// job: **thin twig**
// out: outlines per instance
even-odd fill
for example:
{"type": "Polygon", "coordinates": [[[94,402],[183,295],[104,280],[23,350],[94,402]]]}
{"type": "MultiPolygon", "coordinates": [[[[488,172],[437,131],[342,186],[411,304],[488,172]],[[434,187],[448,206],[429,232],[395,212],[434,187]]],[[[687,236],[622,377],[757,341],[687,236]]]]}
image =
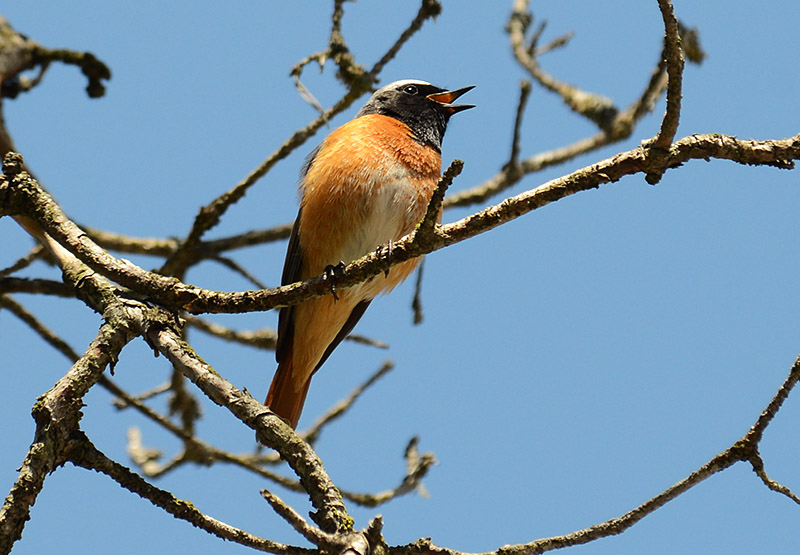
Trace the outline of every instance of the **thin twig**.
{"type": "Polygon", "coordinates": [[[359,494],[343,491],[342,493],[345,498],[366,507],[375,507],[416,490],[425,498],[427,493],[422,484],[422,480],[433,466],[437,464],[435,456],[431,453],[425,453],[420,456],[416,450],[418,438],[414,437],[409,443],[404,452],[407,466],[407,473],[401,483],[395,488],[374,494],[359,494]]]}
{"type": "Polygon", "coordinates": [[[369,74],[372,78],[376,78],[383,69],[397,54],[405,44],[422,26],[426,20],[437,17],[442,12],[442,6],[438,0],[422,0],[418,13],[409,25],[407,29],[403,31],[398,39],[376,63],[370,70],[369,74]]]}
{"type": "Polygon", "coordinates": [[[764,484],[769,489],[787,497],[797,504],[800,504],[800,497],[793,493],[790,488],[770,478],[765,471],[763,460],[759,455],[753,455],[750,460],[754,471],[764,484]]]}
{"type": "Polygon", "coordinates": [[[307,442],[313,445],[317,440],[323,429],[333,421],[341,417],[355,402],[365,391],[383,377],[390,371],[394,369],[394,362],[389,360],[383,363],[381,367],[364,382],[353,390],[348,396],[332,406],[330,409],[316,420],[309,429],[299,434],[307,442]]]}
{"type": "Polygon", "coordinates": [[[90,98],[97,98],[102,97],[105,93],[105,86],[104,81],[111,79],[111,72],[107,65],[89,52],[77,52],[72,50],[62,49],[51,49],[36,45],[35,56],[38,63],[45,64],[56,61],[69,65],[74,65],[80,68],[83,75],[87,78],[88,82],[86,89],[87,93],[90,98]]]}
{"type": "Polygon", "coordinates": [[[422,323],[424,319],[424,311],[422,301],[422,288],[423,274],[425,259],[423,259],[418,266],[416,279],[415,281],[414,294],[412,302],[413,322],[414,325],[418,325],[422,323]]]}
{"type": "Polygon", "coordinates": [[[275,330],[271,329],[264,329],[255,331],[241,330],[234,330],[218,324],[209,320],[191,316],[187,316],[186,321],[188,325],[210,335],[223,339],[245,345],[262,349],[274,350],[277,342],[277,334],[275,330]]]}
{"type": "Polygon", "coordinates": [[[55,349],[66,357],[72,362],[76,361],[81,357],[68,343],[43,324],[31,313],[9,296],[0,294],[0,308],[5,308],[26,324],[36,333],[55,349]]]}
{"type": "Polygon", "coordinates": [[[0,293],[17,293],[40,294],[51,295],[61,297],[74,297],[74,289],[65,283],[47,279],[4,277],[0,279],[0,293]]]}
{"type": "MultiPolygon", "coordinates": [[[[800,357],[798,357],[792,367],[788,376],[768,405],[745,436],[685,478],[632,510],[619,517],[610,519],[602,523],[564,535],[540,539],[525,544],[509,545],[481,555],[527,555],[545,552],[566,547],[585,544],[598,539],[622,533],[670,501],[675,499],[690,489],[698,485],[708,478],[732,466],[738,462],[750,461],[757,475],[772,490],[785,495],[796,502],[800,501],[788,488],[769,479],[763,469],[758,451],[758,444],[765,430],[800,379],[800,357]]],[[[413,544],[388,548],[388,552],[393,555],[418,554],[424,552],[445,555],[465,555],[458,551],[433,545],[429,540],[419,540],[413,544]]]]}
{"type": "MultiPolygon", "coordinates": [[[[515,0],[507,26],[513,53],[518,62],[525,68],[534,79],[547,89],[558,94],[570,109],[594,122],[602,129],[609,129],[611,123],[618,112],[612,101],[606,97],[585,91],[571,84],[561,81],[541,70],[535,55],[536,51],[525,44],[525,34],[532,18],[529,8],[530,0],[515,0]]],[[[533,46],[539,35],[535,34],[532,44],[533,46]]]]}
{"type": "Polygon", "coordinates": [[[414,231],[413,237],[415,241],[427,241],[433,233],[437,224],[441,219],[442,207],[446,191],[463,169],[464,161],[455,158],[440,178],[428,204],[425,215],[414,231]]]}
{"type": "Polygon", "coordinates": [[[43,246],[39,244],[36,244],[27,255],[22,257],[10,266],[0,270],[0,278],[10,275],[27,267],[42,256],[46,252],[43,246]]]}
{"type": "Polygon", "coordinates": [[[672,4],[670,0],[658,0],[659,7],[663,18],[665,30],[665,53],[667,72],[669,76],[667,90],[667,108],[659,131],[653,142],[653,147],[659,149],[666,149],[672,142],[677,131],[680,117],[682,90],[682,81],[684,62],[681,46],[678,23],[672,4]]]}
{"type": "Polygon", "coordinates": [[[261,281],[232,258],[220,256],[215,256],[210,258],[210,260],[217,262],[243,277],[258,289],[264,289],[268,288],[261,281]]]}
{"type": "Polygon", "coordinates": [[[199,511],[193,504],[177,498],[171,493],[156,487],[118,463],[110,459],[97,449],[87,439],[81,445],[82,449],[75,449],[70,460],[75,465],[102,473],[116,482],[122,487],[148,500],[168,513],[220,538],[253,548],[260,551],[284,555],[314,555],[317,551],[285,544],[259,537],[215,519],[199,511]]]}
{"type": "Polygon", "coordinates": [[[310,542],[320,547],[328,547],[335,544],[334,538],[330,535],[308,524],[293,508],[288,505],[281,499],[266,489],[262,489],[260,493],[276,513],[287,522],[301,535],[310,542]]]}
{"type": "Polygon", "coordinates": [[[520,97],[518,102],[513,130],[511,153],[508,165],[514,170],[519,170],[519,161],[521,129],[524,114],[528,99],[532,90],[530,81],[524,79],[520,85],[520,97]]]}

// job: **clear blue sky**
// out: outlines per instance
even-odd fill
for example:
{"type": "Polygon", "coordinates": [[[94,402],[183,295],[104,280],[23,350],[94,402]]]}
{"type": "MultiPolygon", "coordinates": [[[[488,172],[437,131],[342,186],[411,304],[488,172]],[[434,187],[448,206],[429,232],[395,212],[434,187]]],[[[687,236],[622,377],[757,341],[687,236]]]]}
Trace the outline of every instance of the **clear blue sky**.
{"type": "MultiPolygon", "coordinates": [[[[398,367],[319,440],[318,451],[336,484],[349,490],[376,491],[394,486],[404,472],[402,449],[413,434],[440,460],[425,482],[431,498],[411,495],[374,510],[349,506],[359,529],[376,513],[384,514],[386,541],[398,545],[429,535],[437,544],[474,552],[565,533],[621,515],[689,474],[744,434],[777,389],[798,353],[800,173],[695,160],[650,187],[640,175],[558,202],[490,233],[429,256],[425,269],[423,326],[412,326],[410,283],[372,304],[357,330],[392,344],[388,352],[345,343],[314,380],[301,428],[391,357],[398,367]]],[[[79,71],[55,64],[36,91],[4,104],[5,120],[26,160],[72,218],[89,226],[139,236],[184,236],[199,207],[231,187],[315,114],[296,94],[288,72],[294,63],[326,46],[332,2],[66,2],[10,0],[0,10],[17,29],[46,45],[92,51],[114,71],[105,98],[89,100],[79,71]]],[[[783,138],[800,132],[798,60],[800,11],[796,2],[677,1],[677,13],[689,26],[698,26],[708,57],[702,67],[687,65],[680,136],[716,132],[758,139],[783,138]]],[[[478,107],[454,118],[444,142],[444,159],[463,158],[467,166],[452,190],[468,189],[493,175],[507,160],[521,70],[514,64],[503,28],[512,2],[446,2],[438,22],[429,22],[383,73],[384,82],[413,77],[450,87],[477,86],[468,99],[478,107]]],[[[68,466],[49,477],[15,553],[244,553],[246,549],[208,536],[130,494],[103,476],[68,466]]],[[[574,549],[575,553],[795,553],[799,506],[763,487],[747,465],[740,464],[699,486],[620,536],[574,549]]],[[[584,1],[534,2],[536,15],[549,21],[547,37],[575,30],[570,46],[544,57],[543,66],[557,77],[611,97],[623,107],[638,95],[660,53],[662,26],[656,0],[584,1]]],[[[8,492],[34,431],[30,407],[68,368],[66,362],[6,312],[0,310],[0,346],[7,386],[1,390],[0,491],[8,492]]],[[[156,483],[216,518],[265,537],[296,543],[300,538],[268,508],[257,492],[271,484],[223,466],[183,469],[156,483]]],[[[294,217],[296,172],[320,134],[259,182],[210,235],[216,237],[288,222],[294,217]]],[[[417,12],[416,1],[346,3],[345,35],[359,63],[372,65],[417,12]]],[[[108,394],[98,388],[88,396],[83,426],[101,450],[127,464],[125,430],[138,425],[147,444],[173,452],[178,442],[133,413],[114,412],[108,394]]],[[[525,156],[566,144],[595,131],[535,86],[525,120],[521,152],[525,156]]],[[[198,352],[233,383],[262,397],[275,367],[272,353],[236,347],[193,333],[198,352]]],[[[762,452],[770,475],[800,492],[797,391],[765,435],[762,452]]],[[[78,302],[18,295],[19,300],[81,352],[97,331],[100,319],[78,302]]],[[[140,340],[127,348],[115,374],[119,384],[136,393],[163,382],[170,369],[140,340]]],[[[207,403],[198,432],[208,442],[237,452],[252,449],[253,437],[222,409],[207,403]]],[[[513,193],[635,146],[656,132],[665,106],[662,101],[628,141],[524,180],[513,193]]],[[[270,286],[278,283],[285,245],[278,244],[238,252],[234,257],[270,286]]],[[[26,253],[30,243],[10,219],[0,220],[0,268],[26,253]]],[[[249,286],[211,263],[191,271],[188,281],[209,288],[236,290],[249,286]]],[[[326,107],[342,94],[331,67],[307,70],[304,81],[326,107]]],[[[274,313],[215,318],[241,330],[276,325],[274,313]]],[[[310,508],[304,496],[285,496],[303,515],[310,508]]],[[[37,264],[29,274],[58,279],[58,273],[37,264]]],[[[462,218],[469,210],[447,211],[445,222],[462,218]]],[[[356,106],[331,124],[331,129],[353,116],[356,106]]],[[[154,259],[135,258],[146,269],[158,265],[154,259]]]]}

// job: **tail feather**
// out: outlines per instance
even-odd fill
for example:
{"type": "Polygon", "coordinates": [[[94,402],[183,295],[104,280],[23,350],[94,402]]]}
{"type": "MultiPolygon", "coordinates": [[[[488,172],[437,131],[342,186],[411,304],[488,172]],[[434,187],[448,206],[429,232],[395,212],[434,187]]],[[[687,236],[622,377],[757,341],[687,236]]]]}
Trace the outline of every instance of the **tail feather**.
{"type": "Polygon", "coordinates": [[[293,376],[293,369],[292,358],[290,354],[280,362],[272,381],[265,403],[267,407],[279,416],[289,421],[292,428],[296,428],[304,405],[310,382],[310,377],[305,383],[298,387],[293,376]]]}

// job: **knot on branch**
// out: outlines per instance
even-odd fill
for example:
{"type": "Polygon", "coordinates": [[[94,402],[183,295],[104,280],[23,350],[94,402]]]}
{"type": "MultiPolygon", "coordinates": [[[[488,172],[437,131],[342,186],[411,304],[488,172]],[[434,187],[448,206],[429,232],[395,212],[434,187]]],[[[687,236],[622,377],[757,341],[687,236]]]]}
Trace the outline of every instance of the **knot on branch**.
{"type": "Polygon", "coordinates": [[[38,46],[34,52],[34,61],[44,69],[53,61],[58,61],[68,65],[74,65],[80,68],[82,73],[88,80],[86,91],[90,98],[98,98],[105,95],[105,86],[104,81],[111,80],[111,71],[107,65],[90,52],[79,52],[63,49],[51,49],[38,46]]]}
{"type": "Polygon", "coordinates": [[[9,215],[17,215],[21,213],[21,197],[18,193],[24,186],[28,175],[25,169],[23,157],[19,153],[13,152],[8,152],[3,159],[2,174],[0,177],[0,216],[9,215]]]}
{"type": "Polygon", "coordinates": [[[656,145],[656,139],[651,139],[642,143],[642,147],[644,151],[644,160],[643,167],[645,174],[645,180],[649,185],[657,185],[669,166],[670,158],[670,147],[664,148],[656,145]]]}
{"type": "Polygon", "coordinates": [[[3,159],[3,173],[8,177],[12,178],[24,171],[24,161],[21,154],[14,152],[8,152],[3,159]]]}
{"type": "MultiPolygon", "coordinates": [[[[751,461],[751,462],[760,460],[760,456],[757,442],[752,441],[747,435],[743,438],[736,442],[730,449],[731,456],[740,461],[751,461]]],[[[754,467],[758,467],[758,463],[754,463],[754,467]]]]}
{"type": "Polygon", "coordinates": [[[699,31],[697,27],[688,27],[678,19],[678,30],[681,41],[681,47],[687,60],[692,63],[700,65],[704,60],[707,54],[702,47],[700,40],[699,31]]]}

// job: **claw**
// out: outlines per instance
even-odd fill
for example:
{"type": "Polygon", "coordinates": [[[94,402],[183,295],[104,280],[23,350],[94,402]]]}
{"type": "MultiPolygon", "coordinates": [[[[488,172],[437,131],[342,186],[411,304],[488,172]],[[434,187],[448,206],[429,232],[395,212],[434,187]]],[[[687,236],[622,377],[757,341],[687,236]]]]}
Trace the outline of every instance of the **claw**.
{"type": "Polygon", "coordinates": [[[330,282],[330,290],[333,297],[335,301],[338,301],[339,299],[336,289],[335,281],[337,280],[338,276],[345,269],[345,265],[341,260],[338,264],[334,265],[329,265],[325,267],[324,272],[324,279],[330,282]]]}
{"type": "MultiPolygon", "coordinates": [[[[375,253],[379,256],[383,256],[385,252],[390,260],[392,255],[393,249],[393,241],[389,240],[387,244],[383,244],[378,246],[375,253]]],[[[388,278],[390,270],[390,266],[387,260],[387,266],[384,272],[385,277],[388,278]]]]}

